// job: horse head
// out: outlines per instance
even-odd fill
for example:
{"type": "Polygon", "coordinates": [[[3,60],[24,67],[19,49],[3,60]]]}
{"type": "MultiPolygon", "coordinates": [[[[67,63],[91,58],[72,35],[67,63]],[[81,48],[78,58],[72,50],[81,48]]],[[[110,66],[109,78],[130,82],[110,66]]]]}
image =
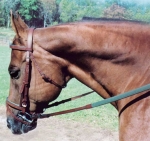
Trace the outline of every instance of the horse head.
{"type": "MultiPolygon", "coordinates": [[[[12,48],[10,65],[8,69],[10,76],[10,88],[9,95],[6,102],[10,104],[7,105],[7,126],[11,129],[14,134],[18,134],[25,133],[35,128],[37,124],[37,119],[32,120],[29,113],[41,113],[51,100],[52,101],[57,98],[62,89],[70,78],[66,70],[66,62],[62,61],[57,62],[58,58],[55,57],[51,54],[38,46],[34,40],[34,32],[33,35],[33,40],[31,44],[33,52],[30,52],[36,61],[34,64],[33,60],[28,63],[29,67],[29,71],[28,78],[24,78],[28,76],[26,76],[27,53],[29,53],[25,48],[27,47],[28,37],[29,28],[20,17],[18,14],[15,17],[11,12],[11,19],[12,27],[16,34],[14,38],[12,43],[14,48],[12,48]],[[27,79],[28,84],[24,84],[25,79],[27,79]],[[41,77],[41,75],[46,75],[45,77],[41,77]],[[27,93],[23,96],[22,93],[27,93]],[[27,125],[26,122],[31,122],[27,125]],[[41,70],[43,72],[38,72],[41,70]],[[28,87],[26,88],[23,87],[28,87]]],[[[31,55],[30,57],[29,59],[31,59],[31,55]]]]}

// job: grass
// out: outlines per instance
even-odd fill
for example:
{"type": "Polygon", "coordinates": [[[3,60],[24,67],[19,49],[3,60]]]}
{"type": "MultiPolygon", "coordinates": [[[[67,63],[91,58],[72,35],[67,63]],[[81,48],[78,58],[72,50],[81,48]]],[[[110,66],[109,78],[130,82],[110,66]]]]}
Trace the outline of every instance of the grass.
{"type": "Polygon", "coordinates": [[[12,38],[14,36],[14,32],[11,30],[13,29],[0,27],[0,37],[7,37],[12,38]]]}
{"type": "MultiPolygon", "coordinates": [[[[110,104],[106,104],[108,105],[103,105],[103,106],[91,109],[68,114],[59,116],[60,117],[64,119],[70,120],[74,120],[82,122],[86,122],[95,125],[93,126],[98,126],[105,129],[118,130],[118,119],[117,110],[110,104]]],[[[87,87],[75,79],[72,79],[68,84],[67,88],[64,89],[59,96],[56,101],[60,101],[60,100],[64,99],[81,94],[87,92],[91,91],[91,89],[87,87]]],[[[86,105],[88,104],[102,100],[102,98],[96,93],[94,93],[87,96],[65,104],[61,105],[60,105],[57,107],[52,108],[46,112],[54,112],[67,109],[73,108],[86,105]]]]}
{"type": "Polygon", "coordinates": [[[0,105],[3,105],[5,102],[6,98],[8,94],[9,88],[9,81],[8,68],[7,70],[8,66],[10,59],[10,48],[9,50],[8,46],[3,46],[5,45],[1,46],[0,44],[0,105]]]}
{"type": "MultiPolygon", "coordinates": [[[[112,105],[108,104],[93,109],[81,111],[64,115],[59,116],[57,117],[66,120],[68,120],[84,122],[100,127],[104,129],[108,129],[110,130],[117,131],[118,129],[118,115],[117,111],[112,105]]],[[[9,92],[9,79],[8,70],[7,70],[10,60],[10,50],[7,44],[0,44],[0,105],[4,105],[9,92]]],[[[57,101],[75,96],[86,92],[91,91],[92,90],[79,82],[75,79],[72,79],[68,84],[67,88],[63,89],[60,95],[57,99],[57,101]]],[[[64,104],[61,105],[50,109],[46,111],[49,112],[54,112],[63,110],[77,107],[86,105],[91,103],[96,102],[103,99],[97,94],[95,93],[92,94],[77,100],[64,104]]],[[[4,37],[5,38],[7,37],[12,38],[12,37],[14,33],[9,29],[4,29],[0,28],[0,37],[4,37]]]]}
{"type": "Polygon", "coordinates": [[[9,88],[9,82],[8,67],[10,60],[10,53],[11,49],[10,51],[9,46],[8,44],[10,39],[11,40],[13,38],[14,32],[10,29],[2,28],[1,26],[0,31],[0,105],[4,105],[5,103],[6,97],[8,96],[9,88]]]}

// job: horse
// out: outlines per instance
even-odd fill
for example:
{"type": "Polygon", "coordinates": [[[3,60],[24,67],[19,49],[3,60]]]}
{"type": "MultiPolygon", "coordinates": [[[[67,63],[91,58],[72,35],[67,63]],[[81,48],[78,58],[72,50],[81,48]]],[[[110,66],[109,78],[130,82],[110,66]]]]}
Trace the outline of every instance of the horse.
{"type": "MultiPolygon", "coordinates": [[[[60,95],[61,91],[72,78],[75,78],[96,92],[105,99],[109,98],[145,85],[150,83],[150,25],[145,23],[120,20],[83,21],[63,24],[43,28],[29,29],[29,28],[22,19],[19,14],[15,15],[11,13],[11,18],[12,28],[16,33],[11,46],[12,47],[10,64],[8,68],[10,76],[10,84],[9,95],[7,99],[7,112],[7,125],[14,134],[22,134],[34,129],[37,125],[37,117],[30,119],[31,118],[30,114],[40,113],[42,113],[49,103],[56,99],[60,95]],[[28,124],[29,121],[32,124],[28,124]]],[[[140,93],[111,103],[118,111],[119,125],[119,140],[122,141],[142,141],[140,140],[149,141],[150,137],[150,96],[150,90],[145,91],[140,93]]]]}

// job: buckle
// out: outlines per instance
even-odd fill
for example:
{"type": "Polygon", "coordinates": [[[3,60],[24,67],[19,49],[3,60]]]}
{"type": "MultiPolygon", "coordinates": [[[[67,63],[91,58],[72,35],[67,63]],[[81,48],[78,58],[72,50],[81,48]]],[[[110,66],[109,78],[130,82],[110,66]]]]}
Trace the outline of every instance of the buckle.
{"type": "Polygon", "coordinates": [[[32,117],[32,115],[26,112],[25,113],[21,112],[20,111],[17,115],[17,117],[22,119],[24,121],[30,123],[28,124],[32,124],[34,120],[32,117]]]}

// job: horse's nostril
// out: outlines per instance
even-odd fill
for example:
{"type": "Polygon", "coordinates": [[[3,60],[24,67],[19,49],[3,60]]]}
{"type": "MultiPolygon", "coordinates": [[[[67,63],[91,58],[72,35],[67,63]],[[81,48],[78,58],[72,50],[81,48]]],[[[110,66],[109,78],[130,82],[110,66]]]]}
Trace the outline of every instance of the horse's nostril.
{"type": "Polygon", "coordinates": [[[20,131],[20,126],[18,129],[18,126],[14,125],[12,127],[12,133],[15,134],[22,134],[21,129],[20,131]]]}
{"type": "Polygon", "coordinates": [[[8,118],[7,120],[7,126],[10,130],[11,126],[11,122],[8,118]]]}

